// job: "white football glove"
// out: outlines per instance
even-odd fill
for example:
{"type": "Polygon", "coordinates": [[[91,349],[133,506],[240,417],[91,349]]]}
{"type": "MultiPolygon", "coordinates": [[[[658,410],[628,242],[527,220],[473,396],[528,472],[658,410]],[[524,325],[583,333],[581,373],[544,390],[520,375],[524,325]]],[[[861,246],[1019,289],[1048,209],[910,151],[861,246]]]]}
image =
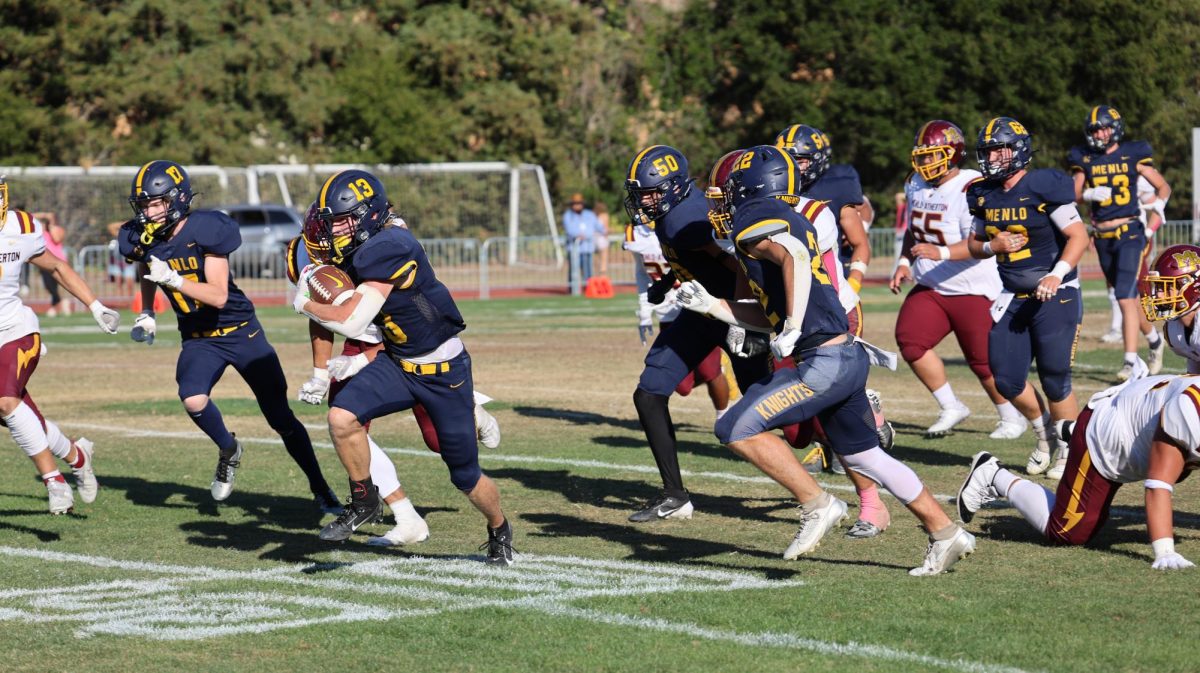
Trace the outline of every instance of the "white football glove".
{"type": "Polygon", "coordinates": [[[155,314],[151,311],[144,311],[137,316],[131,331],[131,339],[137,342],[144,342],[148,345],[152,345],[154,341],[156,330],[155,314]]]}
{"type": "Polygon", "coordinates": [[[771,350],[773,355],[776,360],[781,360],[791,355],[794,349],[796,344],[802,335],[801,330],[795,326],[789,320],[785,322],[783,331],[771,340],[771,350]]]}
{"type": "Polygon", "coordinates": [[[740,327],[734,325],[730,325],[727,332],[726,341],[729,351],[739,357],[745,358],[749,355],[743,351],[746,338],[746,330],[740,327]]]}
{"type": "Polygon", "coordinates": [[[677,289],[675,300],[680,307],[703,314],[708,314],[716,304],[718,300],[709,293],[699,282],[693,280],[682,283],[677,289]]]}
{"type": "Polygon", "coordinates": [[[98,300],[94,300],[88,307],[97,323],[104,332],[108,334],[116,334],[120,323],[120,313],[105,306],[98,300]]]}
{"type": "Polygon", "coordinates": [[[1195,564],[1188,560],[1177,552],[1172,551],[1155,559],[1152,565],[1152,569],[1159,570],[1180,570],[1195,567],[1195,564]]]}
{"type": "Polygon", "coordinates": [[[314,368],[312,378],[308,381],[301,385],[298,397],[299,401],[313,405],[320,405],[328,391],[330,384],[330,374],[328,370],[324,369],[314,368]]]}
{"type": "Polygon", "coordinates": [[[162,286],[177,290],[183,285],[183,279],[178,272],[170,268],[167,262],[161,260],[154,256],[151,256],[149,264],[150,273],[143,278],[162,286]]]}
{"type": "Polygon", "coordinates": [[[344,381],[350,378],[356,374],[369,364],[369,362],[365,354],[360,353],[353,356],[338,356],[331,359],[327,362],[329,376],[339,381],[344,381]]]}
{"type": "Polygon", "coordinates": [[[1083,200],[1087,201],[1102,202],[1110,199],[1112,195],[1112,188],[1105,186],[1099,186],[1083,190],[1082,195],[1083,200]]]}

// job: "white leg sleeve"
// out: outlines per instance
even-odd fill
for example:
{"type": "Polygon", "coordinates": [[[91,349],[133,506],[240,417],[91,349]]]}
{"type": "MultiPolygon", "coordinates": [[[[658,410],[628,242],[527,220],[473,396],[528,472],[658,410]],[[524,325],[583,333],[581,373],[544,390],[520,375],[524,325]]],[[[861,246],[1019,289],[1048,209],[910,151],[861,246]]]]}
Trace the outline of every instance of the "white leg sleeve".
{"type": "Polygon", "coordinates": [[[31,457],[47,449],[49,444],[46,431],[36,413],[27,405],[20,401],[14,411],[3,419],[16,442],[27,455],[31,457]]]}
{"type": "Polygon", "coordinates": [[[906,505],[915,500],[923,490],[924,486],[918,476],[911,469],[888,454],[879,447],[876,447],[859,453],[842,456],[847,467],[875,481],[906,505]]]}
{"type": "Polygon", "coordinates": [[[390,459],[368,434],[368,442],[371,456],[370,463],[370,475],[373,482],[376,486],[381,497],[385,498],[400,488],[400,484],[394,463],[390,459]]]}
{"type": "Polygon", "coordinates": [[[70,452],[72,445],[71,440],[64,435],[56,424],[49,420],[45,421],[47,439],[51,453],[59,459],[66,459],[70,452]]]}
{"type": "Polygon", "coordinates": [[[1013,483],[1008,489],[1008,499],[1033,528],[1044,535],[1049,517],[1055,503],[1055,493],[1024,478],[1013,483]]]}

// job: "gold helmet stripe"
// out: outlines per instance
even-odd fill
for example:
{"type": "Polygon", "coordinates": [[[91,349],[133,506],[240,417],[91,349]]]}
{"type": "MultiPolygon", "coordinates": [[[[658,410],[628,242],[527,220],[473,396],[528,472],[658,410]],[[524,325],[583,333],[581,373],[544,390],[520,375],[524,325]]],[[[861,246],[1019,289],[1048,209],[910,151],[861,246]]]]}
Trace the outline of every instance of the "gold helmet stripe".
{"type": "Polygon", "coordinates": [[[143,183],[144,177],[149,168],[156,162],[153,161],[143,165],[137,174],[135,182],[135,192],[140,194],[143,190],[143,183]]]}
{"type": "Polygon", "coordinates": [[[1100,106],[1094,106],[1091,112],[1091,124],[1096,124],[1098,120],[1098,114],[1100,110],[1100,106]]]}
{"type": "Polygon", "coordinates": [[[631,164],[628,179],[632,180],[636,179],[636,171],[645,155],[655,148],[662,147],[662,145],[652,145],[640,152],[631,164]]]}
{"type": "Polygon", "coordinates": [[[342,171],[328,178],[321,189],[318,200],[318,208],[324,208],[328,207],[326,201],[327,193],[333,182],[346,171],[342,171]]]}

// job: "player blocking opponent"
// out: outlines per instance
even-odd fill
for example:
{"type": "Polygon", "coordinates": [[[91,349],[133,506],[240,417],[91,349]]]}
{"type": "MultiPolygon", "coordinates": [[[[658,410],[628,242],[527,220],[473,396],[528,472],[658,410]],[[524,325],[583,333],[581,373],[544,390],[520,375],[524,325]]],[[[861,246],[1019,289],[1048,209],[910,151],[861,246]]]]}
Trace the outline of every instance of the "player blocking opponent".
{"type": "Polygon", "coordinates": [[[796,164],[789,154],[772,146],[758,146],[745,152],[722,190],[729,202],[737,258],[760,305],[725,302],[710,295],[700,283],[683,283],[678,298],[684,307],[733,324],[775,334],[770,346],[777,359],[792,355],[797,367],[776,370],[770,377],[750,387],[716,426],[717,439],[789,490],[801,504],[802,524],[783,556],[791,560],[816,548],[822,537],[846,516],[847,504],[829,494],[804,470],[789,447],[770,430],[818,416],[834,450],[845,459],[847,467],[878,482],[904,503],[923,523],[931,538],[924,563],[909,574],[930,575],[941,573],[974,550],[974,537],[951,522],[914,472],[879,448],[864,387],[872,359],[895,367],[895,357],[847,334],[848,324],[834,288],[820,261],[816,233],[810,222],[793,210],[798,190],[796,164]]]}
{"type": "MultiPolygon", "coordinates": [[[[224,501],[231,494],[244,451],[242,445],[228,429],[210,393],[228,366],[233,366],[250,387],[268,424],[281,437],[288,453],[305,474],[318,507],[329,513],[340,507],[321,472],[307,431],[288,406],[286,380],[279,360],[255,314],[253,304],[233,281],[227,257],[240,246],[241,238],[237,223],[220,211],[192,210],[194,195],[187,172],[180,164],[157,159],[142,166],[131,183],[129,202],[136,216],[120,228],[118,239],[120,252],[127,260],[140,264],[142,306],[152,308],[155,291],[161,286],[176,314],[182,343],[176,370],[179,397],[192,421],[217,445],[219,456],[210,490],[214,501],[224,501]]],[[[131,336],[133,340],[153,344],[156,327],[153,309],[146,309],[137,317],[131,336]]]]}
{"type": "Polygon", "coordinates": [[[119,313],[104,306],[94,295],[86,283],[69,264],[46,250],[42,224],[29,213],[9,208],[8,185],[0,175],[0,323],[0,423],[7,427],[15,442],[33,462],[47,490],[50,514],[63,514],[72,510],[75,501],[72,491],[57,467],[55,458],[63,459],[72,469],[81,500],[89,504],[97,497],[98,485],[92,463],[93,445],[86,437],[72,441],[63,434],[56,424],[44,418],[27,390],[27,383],[36,369],[43,351],[38,318],[19,296],[23,267],[27,262],[49,273],[70,293],[88,306],[100,328],[108,334],[115,334],[119,324],[119,313]]]}
{"type": "Polygon", "coordinates": [[[487,563],[506,566],[513,562],[512,529],[501,507],[499,489],[480,469],[475,424],[471,359],[458,335],[466,325],[447,288],[437,278],[421,246],[407,229],[395,223],[383,184],[369,172],[347,169],[325,180],[317,200],[321,244],[329,249],[330,262],[347,272],[357,287],[341,305],[323,304],[306,300],[306,277],[301,277],[294,307],[330,330],[351,338],[360,335],[372,323],[378,325],[385,341],[381,354],[355,374],[332,402],[329,414],[330,435],[349,477],[351,494],[344,513],[320,531],[321,540],[344,541],[360,526],[375,519],[382,510],[382,500],[370,474],[370,453],[365,425],[373,419],[422,404],[435,425],[441,459],[449,467],[451,481],[487,519],[487,563]]]}

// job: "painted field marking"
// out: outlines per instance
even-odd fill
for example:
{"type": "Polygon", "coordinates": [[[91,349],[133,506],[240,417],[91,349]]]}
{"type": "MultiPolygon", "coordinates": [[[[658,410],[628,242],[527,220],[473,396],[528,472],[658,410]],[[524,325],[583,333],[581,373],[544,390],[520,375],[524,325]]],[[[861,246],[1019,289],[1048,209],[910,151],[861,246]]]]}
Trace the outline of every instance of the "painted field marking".
{"type": "Polygon", "coordinates": [[[983,673],[1023,673],[1021,669],[963,660],[949,660],[878,645],[824,641],[787,633],[739,631],[589,609],[571,603],[601,596],[643,596],[651,594],[802,588],[806,583],[796,580],[770,580],[746,572],[552,555],[521,555],[511,568],[491,568],[476,558],[392,558],[322,565],[319,576],[311,576],[312,565],[282,565],[266,570],[236,571],[210,567],[121,560],[104,557],[3,546],[0,556],[128,572],[126,578],[61,587],[0,590],[0,621],[77,624],[75,636],[118,635],[166,641],[195,641],[226,635],[258,633],[335,623],[435,617],[446,613],[493,608],[527,610],[552,616],[754,647],[769,646],[822,654],[921,664],[927,667],[983,673]],[[400,596],[413,604],[399,609],[346,601],[346,595],[385,598],[390,605],[400,596]],[[203,586],[223,581],[257,585],[252,589],[229,592],[203,586]],[[293,589],[292,593],[280,591],[278,584],[293,589]],[[321,595],[333,591],[342,592],[336,597],[321,595]]]}

